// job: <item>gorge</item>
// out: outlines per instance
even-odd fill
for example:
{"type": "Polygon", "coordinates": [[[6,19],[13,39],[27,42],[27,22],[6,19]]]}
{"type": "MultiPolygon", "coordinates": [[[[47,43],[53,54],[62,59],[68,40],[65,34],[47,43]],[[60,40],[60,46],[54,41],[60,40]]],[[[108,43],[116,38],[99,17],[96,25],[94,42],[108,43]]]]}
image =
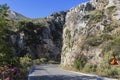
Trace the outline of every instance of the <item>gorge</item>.
{"type": "Polygon", "coordinates": [[[83,70],[86,72],[96,72],[96,73],[101,75],[102,74],[105,76],[109,75],[113,75],[114,77],[118,77],[120,74],[119,69],[120,71],[120,67],[109,67],[108,60],[114,55],[116,56],[119,61],[120,59],[120,49],[119,51],[120,45],[120,0],[90,0],[90,1],[79,5],[70,9],[70,10],[58,12],[51,14],[51,15],[44,18],[31,19],[25,18],[24,20],[20,18],[19,26],[17,29],[13,30],[13,32],[11,35],[12,43],[14,50],[15,54],[18,56],[22,56],[27,53],[29,53],[30,54],[32,59],[40,58],[44,58],[60,61],[61,65],[66,66],[72,66],[78,69],[79,70],[83,70]]]}

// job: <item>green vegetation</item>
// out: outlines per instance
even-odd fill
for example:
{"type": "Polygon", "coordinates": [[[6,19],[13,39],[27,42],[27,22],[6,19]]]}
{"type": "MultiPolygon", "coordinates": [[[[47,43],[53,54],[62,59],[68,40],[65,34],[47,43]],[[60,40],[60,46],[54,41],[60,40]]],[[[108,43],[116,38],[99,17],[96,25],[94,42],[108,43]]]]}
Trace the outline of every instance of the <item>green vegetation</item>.
{"type": "Polygon", "coordinates": [[[81,56],[77,56],[79,57],[75,59],[77,60],[74,61],[73,67],[78,70],[82,70],[84,66],[86,63],[86,57],[82,55],[81,56]]]}
{"type": "Polygon", "coordinates": [[[89,30],[96,26],[94,23],[96,23],[100,22],[106,17],[103,11],[101,10],[95,10],[91,11],[86,15],[82,18],[90,20],[89,21],[89,25],[88,30],[89,30]]]}
{"type": "MultiPolygon", "coordinates": [[[[73,69],[71,70],[75,70],[74,69],[81,72],[89,73],[93,73],[104,76],[109,77],[116,78],[120,78],[120,69],[119,65],[117,66],[109,65],[109,61],[114,55],[119,62],[120,64],[120,39],[119,32],[120,26],[119,22],[116,21],[112,19],[112,15],[111,14],[116,10],[116,6],[112,6],[110,7],[109,7],[105,10],[96,10],[98,9],[89,12],[87,15],[83,16],[82,20],[85,21],[85,20],[89,21],[88,26],[88,30],[87,28],[88,33],[92,29],[96,29],[96,24],[99,23],[104,26],[104,30],[103,31],[99,33],[99,32],[97,33],[93,36],[88,36],[82,43],[84,44],[79,44],[82,46],[77,46],[83,49],[81,53],[82,54],[83,52],[86,56],[87,57],[91,54],[92,54],[92,48],[97,49],[102,49],[102,53],[101,53],[97,56],[101,58],[101,59],[100,63],[99,61],[93,64],[92,61],[86,61],[90,59],[82,58],[84,57],[80,56],[77,58],[75,60],[72,67],[73,69]],[[105,13],[109,14],[110,15],[105,15],[105,13]],[[87,55],[87,53],[91,53],[90,54],[87,55]],[[106,19],[106,22],[102,22],[105,21],[106,19]],[[107,12],[104,12],[105,11],[107,12]]],[[[65,33],[67,36],[71,33],[68,28],[65,33]]],[[[66,52],[66,47],[63,51],[65,55],[65,53],[69,54],[70,53],[66,52]]],[[[89,56],[91,59],[95,56],[93,55],[92,55],[90,56],[89,56]]],[[[67,69],[69,69],[69,66],[67,66],[67,69]]],[[[67,39],[70,39],[68,36],[67,39]]],[[[68,46],[69,48],[69,44],[67,44],[68,46]]],[[[97,60],[96,58],[95,60],[97,60]]],[[[94,30],[93,31],[94,33],[94,30]]]]}
{"type": "Polygon", "coordinates": [[[108,24],[104,24],[105,27],[103,32],[106,33],[113,31],[114,29],[119,27],[120,26],[119,23],[117,23],[113,21],[112,23],[108,24]]]}
{"type": "MultiPolygon", "coordinates": [[[[25,45],[28,46],[34,44],[42,44],[39,40],[39,35],[43,34],[42,33],[39,28],[39,30],[36,28],[38,28],[42,25],[43,26],[45,25],[39,24],[34,24],[33,22],[27,21],[22,21],[18,22],[18,27],[19,25],[18,30],[24,32],[25,35],[24,40],[26,43],[25,45]]],[[[43,29],[47,29],[44,27],[40,28],[43,29]]]]}
{"type": "Polygon", "coordinates": [[[68,34],[69,36],[71,31],[68,29],[67,28],[65,33],[67,36],[68,34]]]}
{"type": "Polygon", "coordinates": [[[106,40],[112,40],[113,39],[112,35],[108,34],[103,34],[99,37],[103,38],[101,39],[105,41],[106,40]]]}
{"type": "Polygon", "coordinates": [[[5,13],[8,11],[9,7],[5,4],[1,5],[0,6],[0,73],[3,73],[0,75],[0,79],[4,80],[9,78],[11,80],[15,80],[19,78],[20,80],[24,80],[25,78],[25,77],[20,75],[22,74],[21,68],[23,71],[23,68],[19,62],[19,58],[18,58],[14,55],[13,50],[11,46],[9,38],[11,33],[11,31],[10,31],[12,27],[13,26],[9,26],[9,21],[10,20],[6,19],[7,14],[5,13]],[[16,76],[15,74],[13,78],[13,74],[15,73],[16,73],[16,76]],[[19,75],[17,72],[15,71],[19,71],[19,75]],[[12,71],[9,71],[10,70],[12,71]]]}
{"type": "Polygon", "coordinates": [[[99,37],[91,37],[93,38],[88,38],[85,43],[86,44],[88,44],[90,46],[98,46],[104,41],[99,37]]]}
{"type": "Polygon", "coordinates": [[[18,23],[14,23],[14,20],[12,25],[11,21],[12,22],[11,20],[7,18],[7,12],[9,8],[6,4],[2,4],[4,5],[0,5],[0,79],[5,80],[5,79],[14,80],[27,80],[28,70],[29,72],[30,66],[46,62],[46,59],[44,58],[32,60],[28,55],[26,55],[22,57],[17,57],[14,53],[10,38],[11,35],[14,31],[11,30],[18,29],[20,30],[18,31],[24,31],[26,36],[25,38],[26,44],[24,45],[28,45],[33,43],[37,44],[40,42],[38,41],[39,37],[37,36],[38,34],[39,35],[35,29],[36,28],[41,25],[35,24],[34,24],[31,22],[24,20],[26,21],[18,21],[18,23]],[[18,73],[14,72],[16,71],[20,73],[18,73]],[[12,75],[14,74],[16,73],[16,75],[12,75]],[[36,36],[33,35],[35,35],[36,33],[36,36]],[[16,77],[13,77],[14,76],[16,77]]]}
{"type": "Polygon", "coordinates": [[[68,51],[66,46],[63,51],[62,55],[65,56],[65,55],[68,51]]]}
{"type": "Polygon", "coordinates": [[[7,38],[11,35],[9,35],[10,33],[9,29],[11,28],[8,26],[8,21],[9,20],[5,19],[6,14],[7,16],[6,12],[8,8],[8,7],[5,3],[4,5],[0,5],[0,14],[1,12],[0,17],[0,64],[4,65],[12,63],[10,64],[15,63],[17,63],[16,59],[17,61],[17,58],[14,58],[13,51],[10,44],[8,40],[10,40],[7,38]]]}
{"type": "Polygon", "coordinates": [[[100,22],[103,18],[105,18],[104,12],[101,10],[96,10],[92,11],[89,13],[90,17],[90,23],[92,21],[96,22],[100,22]]]}
{"type": "Polygon", "coordinates": [[[96,72],[97,65],[93,65],[92,63],[90,64],[91,63],[87,63],[83,69],[84,72],[96,72]]]}
{"type": "Polygon", "coordinates": [[[111,6],[107,8],[109,11],[113,11],[116,7],[117,6],[111,6]]]}

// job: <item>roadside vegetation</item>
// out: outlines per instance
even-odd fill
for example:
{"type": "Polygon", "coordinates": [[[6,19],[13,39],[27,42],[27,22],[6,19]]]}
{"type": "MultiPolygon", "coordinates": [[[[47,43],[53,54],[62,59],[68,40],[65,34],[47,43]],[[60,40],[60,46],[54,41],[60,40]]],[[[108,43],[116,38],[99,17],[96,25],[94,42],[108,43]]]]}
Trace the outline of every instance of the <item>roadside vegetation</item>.
{"type": "MultiPolygon", "coordinates": [[[[31,66],[40,64],[45,63],[57,63],[56,61],[52,60],[48,60],[45,58],[36,59],[32,59],[29,55],[30,54],[27,54],[21,57],[16,56],[14,53],[12,43],[11,45],[10,35],[13,31],[11,30],[17,29],[21,29],[26,25],[32,25],[32,23],[25,21],[16,21],[12,23],[11,24],[11,19],[7,18],[8,14],[7,16],[7,11],[9,10],[9,6],[8,8],[7,4],[2,4],[4,5],[0,5],[0,80],[27,80],[27,75],[28,77],[29,70],[31,66]]],[[[27,45],[28,45],[33,41],[29,38],[33,35],[30,36],[29,36],[24,40],[27,40],[27,45]]],[[[35,37],[33,36],[33,38],[37,39],[36,35],[35,37]]],[[[30,27],[28,28],[32,28],[34,27],[30,27]]],[[[35,41],[36,43],[38,42],[36,41],[35,41]]]]}

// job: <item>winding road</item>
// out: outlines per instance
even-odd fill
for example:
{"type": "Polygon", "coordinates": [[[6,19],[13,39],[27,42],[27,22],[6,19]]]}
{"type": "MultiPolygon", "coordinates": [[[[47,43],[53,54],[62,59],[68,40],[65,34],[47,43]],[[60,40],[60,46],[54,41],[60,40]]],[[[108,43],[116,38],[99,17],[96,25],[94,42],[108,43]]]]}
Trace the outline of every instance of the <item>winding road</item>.
{"type": "Polygon", "coordinates": [[[39,65],[31,67],[28,77],[28,80],[116,80],[118,79],[113,79],[102,77],[95,75],[81,73],[72,71],[65,70],[58,68],[58,65],[54,64],[45,64],[47,65],[42,64],[44,65],[39,65]]]}

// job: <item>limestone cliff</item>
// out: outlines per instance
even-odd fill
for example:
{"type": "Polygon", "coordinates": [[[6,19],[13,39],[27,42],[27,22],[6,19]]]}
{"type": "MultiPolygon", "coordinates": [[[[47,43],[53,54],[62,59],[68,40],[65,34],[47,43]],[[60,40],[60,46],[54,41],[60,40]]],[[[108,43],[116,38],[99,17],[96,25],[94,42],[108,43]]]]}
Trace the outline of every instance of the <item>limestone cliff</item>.
{"type": "MultiPolygon", "coordinates": [[[[61,56],[61,64],[65,66],[75,65],[79,66],[77,68],[83,69],[86,68],[94,68],[101,71],[102,72],[107,71],[104,69],[109,66],[108,63],[109,59],[113,56],[111,55],[116,55],[119,60],[120,55],[119,51],[120,45],[120,22],[120,0],[91,0],[90,2],[84,3],[72,8],[72,9],[69,10],[66,15],[66,21],[63,30],[63,44],[61,56]],[[90,67],[91,64],[92,67],[90,67]],[[76,62],[77,61],[79,62],[76,62]],[[89,67],[88,66],[89,64],[89,67]]],[[[95,69],[93,72],[96,71],[95,69]]],[[[104,72],[106,73],[108,72],[104,72]]]]}

